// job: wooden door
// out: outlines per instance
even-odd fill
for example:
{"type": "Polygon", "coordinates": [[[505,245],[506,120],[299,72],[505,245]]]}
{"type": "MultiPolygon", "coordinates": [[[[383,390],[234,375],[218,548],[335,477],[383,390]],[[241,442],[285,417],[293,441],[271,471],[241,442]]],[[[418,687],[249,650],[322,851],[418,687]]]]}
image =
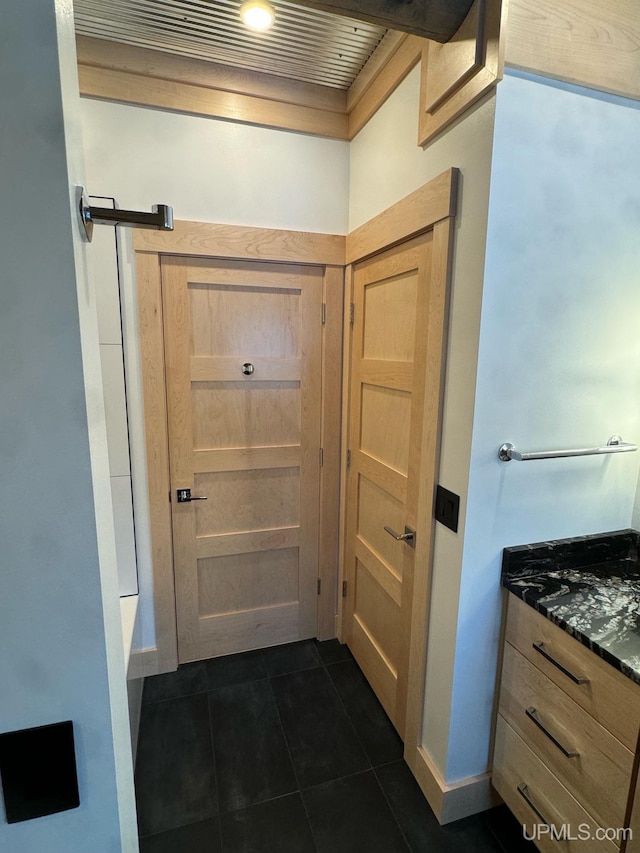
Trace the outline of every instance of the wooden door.
{"type": "Polygon", "coordinates": [[[162,257],[162,276],[173,541],[179,662],[185,662],[307,638],[316,634],[320,445],[322,268],[302,265],[194,258],[162,257]],[[177,491],[190,488],[194,498],[208,499],[177,502],[177,491]]]}
{"type": "Polygon", "coordinates": [[[354,316],[350,386],[350,463],[347,488],[346,580],[347,592],[344,613],[345,639],[400,735],[404,736],[415,551],[415,541],[394,539],[385,527],[403,536],[406,528],[417,529],[420,458],[423,428],[425,374],[432,247],[432,231],[353,266],[354,316]]]}

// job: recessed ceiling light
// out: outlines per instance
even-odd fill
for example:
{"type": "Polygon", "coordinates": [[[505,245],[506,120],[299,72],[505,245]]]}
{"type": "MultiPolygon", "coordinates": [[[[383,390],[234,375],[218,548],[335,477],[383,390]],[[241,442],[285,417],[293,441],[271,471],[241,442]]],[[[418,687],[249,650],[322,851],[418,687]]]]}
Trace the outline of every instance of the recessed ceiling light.
{"type": "Polygon", "coordinates": [[[265,0],[247,0],[240,6],[240,14],[245,24],[250,28],[257,31],[266,31],[272,26],[275,20],[275,12],[273,7],[265,0]]]}

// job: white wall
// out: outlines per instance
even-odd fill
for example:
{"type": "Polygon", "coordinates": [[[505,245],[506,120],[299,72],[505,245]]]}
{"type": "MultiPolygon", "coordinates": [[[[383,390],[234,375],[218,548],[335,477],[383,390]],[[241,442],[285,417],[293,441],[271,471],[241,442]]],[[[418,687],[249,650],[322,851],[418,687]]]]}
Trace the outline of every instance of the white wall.
{"type": "Polygon", "coordinates": [[[616,432],[631,442],[640,442],[640,169],[640,111],[638,105],[545,81],[508,75],[498,89],[485,279],[471,465],[456,649],[456,659],[447,776],[451,782],[486,770],[500,615],[499,579],[502,547],[623,528],[631,526],[640,454],[504,464],[497,460],[497,447],[506,440],[525,450],[600,445],[616,432]]]}
{"type": "MultiPolygon", "coordinates": [[[[88,188],[92,194],[115,197],[120,207],[147,210],[156,202],[173,205],[175,219],[225,223],[327,233],[346,233],[348,221],[348,146],[346,142],[192,116],[87,99],[81,99],[88,188]]],[[[129,416],[139,590],[138,627],[133,647],[144,648],[155,646],[151,560],[147,510],[142,396],[136,320],[135,276],[129,231],[120,228],[120,265],[125,332],[124,353],[127,370],[127,401],[129,416]]],[[[101,244],[91,248],[97,278],[113,293],[114,275],[108,240],[112,238],[112,229],[99,227],[101,244]]],[[[119,342],[116,318],[117,305],[101,305],[103,342],[113,349],[119,342]]],[[[115,372],[109,372],[109,397],[116,411],[120,380],[115,372]]],[[[127,537],[123,534],[120,547],[130,554],[127,537]]],[[[112,446],[124,448],[124,442],[113,439],[112,446]]],[[[114,349],[109,363],[112,367],[118,355],[114,349]]],[[[121,523],[125,530],[128,519],[123,515],[121,523]]]]}
{"type": "Polygon", "coordinates": [[[3,132],[0,138],[0,196],[12,202],[0,233],[3,280],[0,296],[0,469],[3,483],[0,511],[0,540],[2,544],[2,594],[0,598],[0,731],[5,732],[70,719],[74,722],[80,798],[78,809],[9,825],[0,807],[0,849],[15,853],[41,853],[47,851],[119,853],[138,849],[105,427],[94,293],[88,279],[76,208],[75,185],[84,182],[72,10],[71,0],[27,0],[3,7],[1,43],[3,84],[0,95],[3,132]]]}
{"type": "Polygon", "coordinates": [[[451,696],[455,654],[458,601],[471,440],[489,189],[494,110],[494,96],[488,96],[460,121],[423,150],[417,146],[420,71],[416,68],[351,143],[350,229],[356,227],[453,165],[462,171],[456,232],[446,366],[446,383],[443,414],[443,435],[439,482],[462,497],[459,534],[436,524],[435,547],[428,651],[423,744],[443,776],[447,766],[451,696]]]}
{"type": "Polygon", "coordinates": [[[348,143],[295,133],[88,99],[82,99],[86,159],[90,192],[115,197],[121,207],[148,210],[153,202],[173,205],[175,219],[215,222],[329,233],[347,233],[347,202],[344,189],[348,182],[348,143]]]}

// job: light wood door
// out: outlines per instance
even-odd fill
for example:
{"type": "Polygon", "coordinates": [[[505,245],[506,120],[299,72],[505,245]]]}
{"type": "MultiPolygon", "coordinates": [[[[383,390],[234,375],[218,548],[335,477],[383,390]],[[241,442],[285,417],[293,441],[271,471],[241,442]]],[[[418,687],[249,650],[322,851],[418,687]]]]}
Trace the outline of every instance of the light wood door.
{"type": "Polygon", "coordinates": [[[349,434],[350,466],[348,471],[346,563],[347,594],[344,612],[345,640],[401,736],[405,725],[415,548],[408,541],[396,541],[384,528],[389,527],[400,535],[417,526],[420,458],[422,437],[432,237],[431,232],[353,266],[354,320],[352,344],[350,416],[349,434]]]}
{"type": "Polygon", "coordinates": [[[301,265],[193,258],[163,257],[162,275],[173,541],[179,661],[184,662],[302,639],[316,634],[320,445],[322,268],[301,265]],[[178,503],[177,490],[191,489],[193,496],[208,499],[178,503]]]}

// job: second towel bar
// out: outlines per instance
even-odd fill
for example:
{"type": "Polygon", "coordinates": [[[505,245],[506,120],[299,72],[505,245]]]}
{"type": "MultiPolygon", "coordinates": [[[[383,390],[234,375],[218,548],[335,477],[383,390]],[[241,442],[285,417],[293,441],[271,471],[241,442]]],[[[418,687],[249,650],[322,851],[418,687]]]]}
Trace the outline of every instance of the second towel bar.
{"type": "Polygon", "coordinates": [[[558,458],[578,456],[585,456],[637,451],[638,447],[634,444],[623,442],[619,435],[612,435],[605,446],[590,448],[582,448],[566,450],[522,452],[517,450],[513,444],[507,442],[501,445],[498,452],[499,459],[505,463],[512,460],[521,461],[527,461],[551,458],[558,458]]]}

